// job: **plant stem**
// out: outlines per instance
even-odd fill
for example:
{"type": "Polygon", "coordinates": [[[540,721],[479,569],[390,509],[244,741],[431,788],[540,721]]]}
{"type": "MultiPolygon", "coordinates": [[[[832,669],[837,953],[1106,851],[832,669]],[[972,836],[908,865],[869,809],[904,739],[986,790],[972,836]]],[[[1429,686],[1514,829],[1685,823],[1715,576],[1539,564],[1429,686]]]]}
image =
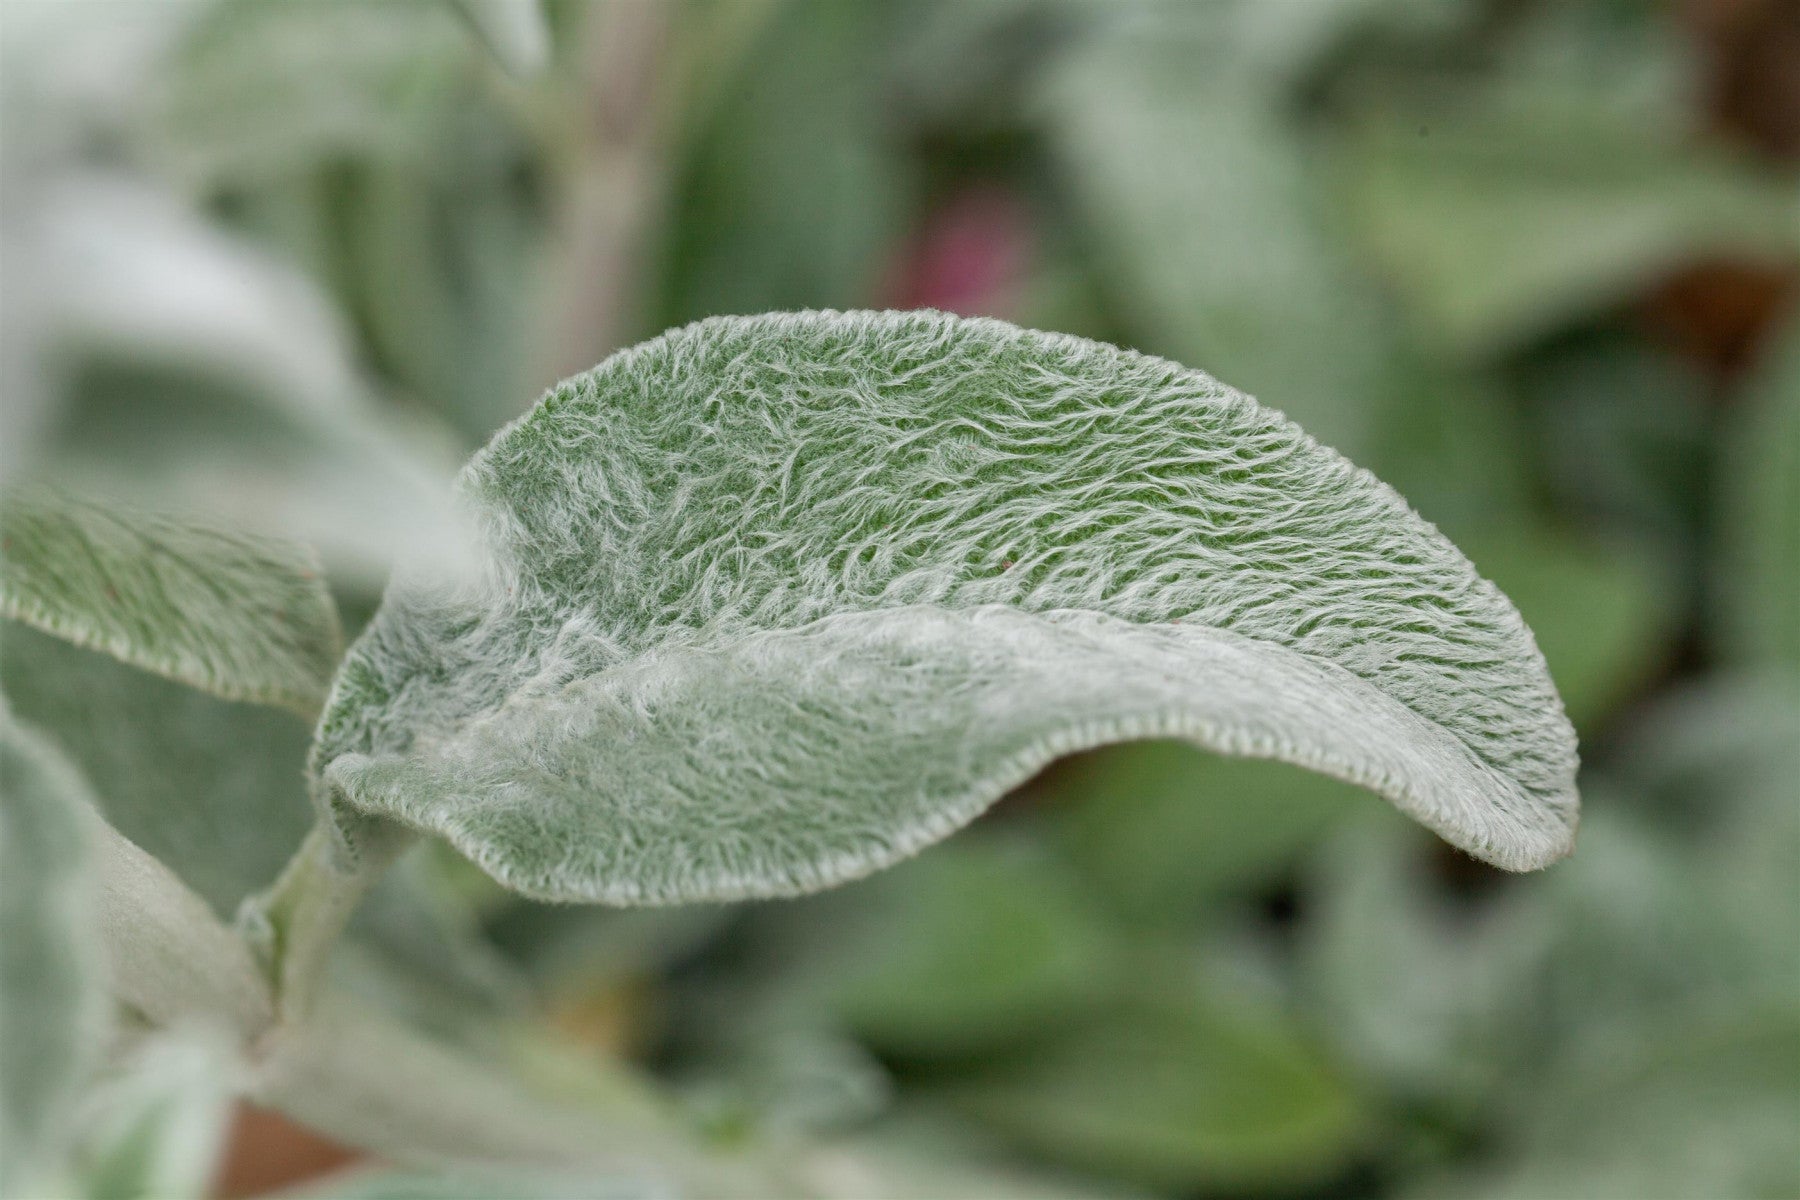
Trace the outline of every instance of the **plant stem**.
{"type": "Polygon", "coordinates": [[[325,955],[356,903],[391,854],[344,870],[324,829],[314,831],[269,892],[248,904],[242,922],[262,943],[264,962],[165,866],[106,825],[100,848],[103,935],[113,992],[146,1030],[197,1020],[217,1022],[237,1038],[248,1068],[248,1094],[332,1136],[395,1161],[443,1165],[522,1165],[620,1179],[661,1180],[692,1197],[799,1197],[806,1192],[763,1157],[724,1154],[707,1145],[621,1065],[593,1063],[596,1085],[571,1098],[550,1095],[494,1064],[439,1042],[337,992],[314,993],[325,955]]]}
{"type": "Polygon", "coordinates": [[[656,219],[665,184],[663,117],[656,85],[669,51],[672,4],[648,2],[597,6],[587,11],[577,59],[581,71],[567,80],[567,107],[577,118],[563,124],[549,152],[559,191],[553,236],[556,246],[543,309],[545,328],[551,332],[536,369],[539,382],[552,382],[592,366],[640,331],[643,271],[656,239],[656,219]]]}
{"type": "Polygon", "coordinates": [[[497,1067],[429,1039],[409,1027],[336,993],[321,997],[304,1022],[276,1029],[263,1047],[252,1086],[252,1096],[325,1133],[394,1161],[432,1165],[515,1166],[661,1184],[649,1190],[695,1197],[795,1197],[795,1184],[761,1158],[717,1153],[660,1106],[620,1101],[606,1106],[550,1098],[497,1067]]]}
{"type": "Polygon", "coordinates": [[[397,834],[369,839],[354,864],[346,864],[331,830],[322,821],[315,826],[269,890],[247,902],[237,918],[241,934],[263,955],[265,972],[273,989],[278,1018],[303,1018],[324,971],[330,951],[367,892],[411,838],[397,834]]]}

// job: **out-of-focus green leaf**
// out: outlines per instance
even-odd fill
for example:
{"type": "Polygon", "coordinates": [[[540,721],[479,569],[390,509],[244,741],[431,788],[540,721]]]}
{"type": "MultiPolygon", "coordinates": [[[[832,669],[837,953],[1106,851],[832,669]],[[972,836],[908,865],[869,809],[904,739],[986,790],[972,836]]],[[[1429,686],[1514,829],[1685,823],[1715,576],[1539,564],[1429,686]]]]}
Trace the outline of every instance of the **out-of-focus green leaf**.
{"type": "Polygon", "coordinates": [[[1017,123],[1022,96],[1045,57],[1080,27],[1085,12],[1081,0],[992,0],[978,5],[956,0],[923,0],[897,35],[891,83],[894,106],[910,124],[963,138],[978,137],[1017,123]]]}
{"type": "Polygon", "coordinates": [[[1713,440],[1713,383],[1693,363],[1637,337],[1604,333],[1566,338],[1526,358],[1515,371],[1516,386],[1536,435],[1533,440],[1556,504],[1607,536],[1644,541],[1687,572],[1703,525],[1713,440]]]}
{"type": "MultiPolygon", "coordinates": [[[[1360,38],[1366,40],[1436,39],[1461,32],[1479,20],[1479,0],[1215,0],[1207,6],[1229,23],[1238,59],[1234,66],[1250,78],[1263,79],[1265,87],[1286,93],[1309,84],[1345,43],[1360,38]]],[[[1375,53],[1363,57],[1379,60],[1375,53]]]]}
{"type": "Polygon", "coordinates": [[[1056,805],[1057,832],[1065,852],[1137,921],[1182,920],[1230,890],[1271,882],[1318,839],[1331,822],[1355,812],[1369,800],[1360,788],[1283,763],[1209,755],[1180,742],[1145,742],[1109,747],[1060,764],[1046,783],[1046,802],[1056,805]]]}
{"type": "Polygon", "coordinates": [[[233,224],[270,243],[339,292],[346,314],[365,328],[374,365],[414,398],[478,438],[515,415],[526,386],[522,349],[536,307],[528,290],[538,261],[536,237],[543,216],[534,205],[536,169],[519,104],[507,102],[465,44],[474,31],[516,72],[530,73],[548,56],[548,37],[537,0],[446,0],[393,5],[232,6],[197,30],[154,105],[156,153],[216,197],[233,224]],[[221,97],[237,105],[227,116],[216,108],[221,97]],[[279,133],[259,128],[266,119],[278,121],[279,133]]]}
{"type": "Polygon", "coordinates": [[[1630,694],[1633,687],[1653,675],[1672,652],[1682,605],[1673,580],[1640,554],[1525,524],[1513,524],[1463,536],[1462,544],[1476,566],[1514,601],[1532,630],[1569,715],[1579,729],[1586,729],[1630,694]]]}
{"type": "Polygon", "coordinates": [[[1393,110],[1367,119],[1345,147],[1349,203],[1370,252],[1426,326],[1450,348],[1467,355],[1489,355],[1620,300],[1664,271],[1699,257],[1724,253],[1789,259],[1800,249],[1800,195],[1792,182],[1766,176],[1716,150],[1683,148],[1658,128],[1580,97],[1551,94],[1532,104],[1431,105],[1393,110]]]}
{"type": "MultiPolygon", "coordinates": [[[[1620,771],[1682,850],[1680,869],[1659,868],[1659,875],[1674,875],[1682,910],[1707,923],[1702,944],[1687,957],[1705,959],[1707,970],[1687,973],[1695,989],[1747,999],[1764,994],[1786,995],[1800,976],[1800,895],[1793,883],[1800,875],[1800,806],[1795,803],[1795,780],[1800,778],[1800,677],[1778,672],[1721,678],[1663,699],[1626,737],[1620,771]]],[[[1628,907],[1622,921],[1639,920],[1628,907]]]]}
{"type": "Polygon", "coordinates": [[[505,954],[520,962],[526,972],[552,995],[567,996],[577,992],[603,989],[664,971],[699,952],[732,918],[732,910],[723,906],[697,905],[655,909],[616,909],[558,906],[520,902],[489,923],[489,934],[505,954]]]}
{"type": "Polygon", "coordinates": [[[362,315],[377,359],[404,389],[450,420],[474,442],[518,415],[529,391],[526,356],[535,312],[531,288],[541,256],[536,211],[515,176],[525,164],[513,137],[476,112],[446,123],[440,138],[456,146],[421,166],[403,170],[380,163],[346,175],[340,208],[346,254],[352,265],[351,299],[362,315]]]}
{"type": "Polygon", "coordinates": [[[1138,1194],[1122,1184],[1088,1177],[1063,1176],[1010,1159],[961,1121],[953,1123],[938,1116],[907,1114],[881,1122],[846,1139],[828,1142],[809,1151],[806,1177],[823,1195],[878,1200],[944,1200],[949,1197],[979,1197],[983,1200],[1122,1200],[1138,1194]]]}
{"type": "Polygon", "coordinates": [[[832,1007],[852,1031],[885,1053],[910,1056],[967,1053],[1010,1044],[1083,1011],[1111,991],[1119,963],[1109,933],[1079,884],[1054,860],[1026,848],[972,836],[824,901],[809,919],[818,922],[832,1007]]]}
{"type": "Polygon", "coordinates": [[[673,174],[659,281],[653,282],[652,330],[712,315],[781,309],[862,307],[870,304],[904,228],[913,184],[893,135],[884,125],[879,90],[870,84],[885,71],[885,35],[893,30],[898,10],[879,5],[787,3],[762,28],[752,50],[735,60],[736,76],[724,87],[699,79],[717,93],[700,127],[686,140],[673,174]]]}
{"type": "Polygon", "coordinates": [[[1790,1003],[1700,1025],[1667,1027],[1622,1062],[1588,1063],[1531,1097],[1532,1125],[1522,1145],[1509,1147],[1499,1166],[1452,1181],[1436,1180],[1411,1195],[1454,1200],[1537,1200],[1549,1196],[1578,1196],[1595,1200],[1640,1200],[1644,1197],[1778,1197],[1800,1192],[1800,1158],[1794,1154],[1794,1132],[1800,1121],[1800,1015],[1790,1003]]]}
{"type": "Polygon", "coordinates": [[[230,699],[282,705],[310,716],[319,709],[343,648],[337,615],[315,557],[304,546],[227,532],[166,517],[114,509],[55,494],[32,491],[7,494],[0,509],[0,613],[136,666],[230,699]]]}
{"type": "Polygon", "coordinates": [[[1403,352],[1393,386],[1378,407],[1374,444],[1364,465],[1406,497],[1410,505],[1455,541],[1500,526],[1533,520],[1532,432],[1507,392],[1490,376],[1452,366],[1416,349],[1403,352]]]}
{"type": "Polygon", "coordinates": [[[1313,1016],[1340,1056],[1396,1093],[1465,1107],[1488,1094],[1523,1046],[1511,1022],[1527,1020],[1528,974],[1542,961],[1543,945],[1551,931],[1529,913],[1458,914],[1424,870],[1431,844],[1385,814],[1376,813],[1335,837],[1318,861],[1308,882],[1309,918],[1301,932],[1305,990],[1311,1000],[1313,1016]]]}
{"type": "MultiPolygon", "coordinates": [[[[307,4],[213,3],[180,42],[174,60],[139,100],[142,135],[160,163],[198,183],[251,184],[326,160],[365,156],[391,160],[417,156],[437,116],[436,108],[476,63],[480,53],[464,22],[449,3],[363,4],[331,0],[307,4]]],[[[507,0],[471,0],[471,5],[503,10],[507,0]]]]}
{"type": "Polygon", "coordinates": [[[73,489],[304,541],[318,546],[328,566],[377,582],[401,547],[452,557],[460,540],[446,525],[445,486],[450,473],[443,446],[419,428],[407,429],[373,407],[335,316],[311,282],[247,244],[210,227],[167,195],[117,177],[70,179],[43,199],[48,227],[41,249],[47,339],[65,368],[60,409],[46,417],[31,474],[73,489]]]}
{"type": "Polygon", "coordinates": [[[786,1009],[776,1004],[745,1020],[741,1014],[732,1014],[738,1025],[717,1042],[705,1066],[684,1080],[690,1105],[716,1129],[780,1140],[835,1135],[867,1123],[892,1105],[894,1086],[890,1074],[868,1049],[825,1021],[809,1007],[786,1009]]]}
{"type": "MultiPolygon", "coordinates": [[[[1544,1048],[1540,1071],[1615,1044],[1623,1051],[1655,1037],[1658,1026],[1676,1026],[1698,1015],[1755,1004],[1768,987],[1768,958],[1727,921],[1719,903],[1732,885],[1731,867],[1719,861],[1699,831],[1682,835],[1648,821],[1635,809],[1642,797],[1595,785],[1600,803],[1582,832],[1581,866],[1550,879],[1534,897],[1540,909],[1534,922],[1548,945],[1535,988],[1519,991],[1539,996],[1528,1027],[1544,1048]]],[[[1769,912],[1768,921],[1792,926],[1777,912],[1769,912]]]]}
{"type": "Polygon", "coordinates": [[[1752,666],[1775,664],[1800,670],[1800,322],[1791,322],[1772,347],[1766,364],[1733,418],[1720,475],[1724,501],[1717,518],[1724,551],[1713,586],[1713,604],[1719,615],[1720,641],[1738,662],[1752,666]]]}
{"type": "Polygon", "coordinates": [[[151,1037],[133,1048],[123,1062],[115,1063],[93,1093],[84,1099],[79,1173],[84,1195],[95,1200],[203,1200],[213,1194],[213,1183],[225,1145],[236,1087],[233,1051],[205,1028],[185,1028],[151,1037]]]}
{"type": "Polygon", "coordinates": [[[1120,29],[1073,47],[1044,84],[1043,102],[1062,173],[1093,236],[1097,258],[1136,347],[1205,369],[1286,414],[1354,460],[1366,456],[1376,403],[1390,383],[1389,344],[1381,307],[1332,241],[1311,178],[1306,147],[1256,79],[1243,69],[1238,42],[1216,30],[1195,31],[1197,6],[1138,7],[1120,29]]]}
{"type": "Polygon", "coordinates": [[[487,940],[468,901],[434,878],[433,845],[416,846],[382,877],[359,908],[333,964],[337,981],[348,989],[371,997],[420,1026],[448,1038],[492,1036],[498,1018],[523,1012],[530,998],[526,976],[487,940]]]}
{"type": "Polygon", "coordinates": [[[376,1168],[353,1170],[319,1184],[290,1193],[292,1200],[494,1200],[498,1197],[515,1200],[666,1200],[670,1195],[665,1181],[624,1177],[601,1178],[550,1171],[475,1169],[459,1172],[376,1168]]]}
{"type": "Polygon", "coordinates": [[[1314,1183],[1344,1166],[1360,1138],[1357,1100],[1325,1062],[1281,1018],[1222,995],[1176,991],[1145,998],[1096,1019],[1090,1026],[1038,1045],[1010,1065],[996,1065],[954,1091],[955,1102],[1030,1152],[1057,1162],[1175,1191],[1314,1183]]]}
{"type": "Polygon", "coordinates": [[[17,714],[55,734],[92,784],[100,810],[121,833],[168,866],[226,917],[245,895],[268,884],[299,845],[312,821],[302,777],[308,729],[289,712],[248,704],[228,702],[9,621],[0,628],[0,683],[17,714]]]}
{"type": "MultiPolygon", "coordinates": [[[[1800,901],[1792,884],[1800,865],[1800,808],[1793,803],[1800,696],[1792,685],[1766,680],[1705,689],[1659,709],[1623,746],[1630,769],[1609,782],[1589,780],[1580,849],[1559,871],[1475,900],[1456,898],[1440,874],[1428,870],[1427,846],[1392,819],[1335,844],[1313,883],[1306,936],[1307,990],[1340,1051],[1397,1092],[1502,1129],[1533,1122],[1548,1089],[1691,1038],[1698,1029],[1770,1006],[1791,1003],[1800,970],[1800,901]]],[[[1630,1164],[1620,1163],[1619,1179],[1639,1179],[1630,1164]]]]}
{"type": "Polygon", "coordinates": [[[18,723],[0,701],[0,928],[5,932],[0,944],[0,1198],[23,1200],[54,1190],[72,1144],[70,1127],[78,1093],[99,1057],[106,1033],[104,971],[97,931],[97,887],[91,863],[89,793],[80,775],[45,736],[18,723]]]}
{"type": "Polygon", "coordinates": [[[451,0],[453,6],[471,25],[497,61],[507,70],[517,76],[527,79],[548,64],[551,49],[550,34],[539,0],[451,0]]]}
{"type": "Polygon", "coordinates": [[[470,461],[462,493],[487,530],[484,577],[453,590],[422,574],[397,583],[346,661],[315,747],[317,793],[353,848],[374,818],[441,835],[511,888],[542,899],[659,903],[797,894],[867,875],[945,837],[1057,756],[1114,741],[1176,735],[1222,752],[1279,758],[1368,786],[1469,851],[1511,868],[1539,867],[1561,855],[1574,822],[1573,740],[1536,653],[1510,605],[1396,496],[1271,412],[1203,375],[1095,343],[936,314],[807,313],[706,321],[618,355],[557,390],[470,461]]]}

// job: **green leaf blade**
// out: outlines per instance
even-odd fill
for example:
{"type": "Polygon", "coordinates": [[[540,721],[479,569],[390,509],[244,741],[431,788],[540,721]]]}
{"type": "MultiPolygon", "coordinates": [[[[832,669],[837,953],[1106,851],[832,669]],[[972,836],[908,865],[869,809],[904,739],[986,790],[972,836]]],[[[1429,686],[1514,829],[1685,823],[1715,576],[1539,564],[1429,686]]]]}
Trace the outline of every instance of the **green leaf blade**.
{"type": "Polygon", "coordinates": [[[706,321],[621,354],[560,388],[474,458],[462,481],[488,539],[482,579],[450,589],[420,577],[399,584],[348,659],[319,732],[314,779],[353,843],[364,814],[443,835],[507,885],[538,897],[646,904],[811,891],[874,871],[947,835],[1058,755],[1114,741],[1176,736],[1224,753],[1281,758],[1371,787],[1463,848],[1515,870],[1540,866],[1567,851],[1575,814],[1573,737],[1530,637],[1506,601],[1398,497],[1270,411],[1202,374],[1100,344],[930,313],[813,313],[706,321]]]}
{"type": "Polygon", "coordinates": [[[8,494],[0,520],[0,613],[138,667],[226,698],[289,707],[309,716],[318,709],[342,648],[338,618],[315,558],[302,546],[31,491],[8,494]]]}
{"type": "Polygon", "coordinates": [[[99,907],[86,784],[47,738],[15,722],[10,712],[0,703],[0,925],[6,932],[0,959],[0,1196],[40,1195],[65,1163],[77,1094],[97,1062],[106,1034],[105,968],[97,933],[99,907]]]}

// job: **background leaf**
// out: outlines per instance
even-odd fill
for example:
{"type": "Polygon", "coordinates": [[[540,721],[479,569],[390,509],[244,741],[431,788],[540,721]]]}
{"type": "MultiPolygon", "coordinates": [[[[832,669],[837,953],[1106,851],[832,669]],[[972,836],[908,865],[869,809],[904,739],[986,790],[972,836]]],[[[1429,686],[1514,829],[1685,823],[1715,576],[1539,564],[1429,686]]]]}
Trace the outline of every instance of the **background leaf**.
{"type": "Polygon", "coordinates": [[[168,865],[223,917],[230,917],[242,897],[272,882],[312,823],[302,775],[308,727],[290,712],[222,700],[9,621],[3,628],[6,697],[20,716],[54,732],[92,783],[99,811],[126,837],[168,865]]]}
{"type": "Polygon", "coordinates": [[[792,936],[806,945],[833,1014],[856,1036],[889,1057],[954,1056],[1009,1043],[1089,1009],[1107,991],[1109,975],[1119,966],[1108,929],[1086,902],[1080,880],[1043,854],[970,834],[927,856],[818,904],[792,936]]]}
{"type": "Polygon", "coordinates": [[[98,891],[92,867],[87,789],[74,768],[43,735],[21,726],[0,703],[0,914],[6,934],[0,957],[0,1143],[0,1195],[21,1200],[55,1186],[71,1145],[70,1127],[80,1089],[99,1060],[107,1023],[103,962],[97,935],[98,891]]]}
{"type": "Polygon", "coordinates": [[[1010,1067],[1000,1067],[956,1095],[956,1101],[1046,1157],[1171,1190],[1232,1187],[1247,1178],[1282,1178],[1293,1184],[1318,1179],[1342,1164],[1358,1136],[1354,1102],[1325,1065],[1277,1021],[1221,996],[1198,992],[1185,997],[1167,996],[1097,1018],[1091,1026],[1039,1046],[1010,1067]]]}
{"type": "Polygon", "coordinates": [[[1135,347],[1204,368],[1286,414],[1327,444],[1359,460],[1369,450],[1373,414],[1390,369],[1381,314],[1353,282],[1350,263],[1329,237],[1326,214],[1309,182],[1312,164],[1304,143],[1287,125],[1245,49],[1253,6],[1222,4],[1181,10],[1182,19],[1161,23],[1131,20],[1127,9],[1116,33],[1084,43],[1044,83],[1050,134],[1067,164],[1068,186],[1093,235],[1135,347]]]}
{"type": "Polygon", "coordinates": [[[321,704],[343,648],[336,611],[315,557],[301,546],[236,534],[155,515],[123,512],[67,497],[36,493],[8,495],[0,520],[0,613],[134,665],[229,699],[282,705],[310,716],[321,704]]]}
{"type": "Polygon", "coordinates": [[[1719,516],[1726,548],[1721,577],[1715,584],[1714,604],[1720,611],[1723,640],[1739,662],[1800,668],[1800,551],[1800,369],[1800,324],[1790,324],[1769,349],[1768,359],[1733,422],[1723,467],[1724,498],[1719,516]]]}
{"type": "Polygon", "coordinates": [[[82,1116],[83,1134],[80,1174],[85,1194],[110,1200],[200,1200],[213,1194],[213,1180],[228,1135],[237,1068],[229,1042],[204,1027],[192,1027],[150,1038],[132,1048],[87,1099],[82,1116]]]}
{"type": "Polygon", "coordinates": [[[1376,259],[1415,312],[1452,351],[1487,355],[1614,303],[1666,270],[1703,254],[1789,259],[1800,247],[1800,202],[1787,182],[1717,148],[1684,147],[1637,105],[1606,92],[1605,72],[1571,65],[1569,77],[1522,68],[1511,86],[1456,101],[1429,93],[1370,116],[1346,148],[1349,211],[1376,259]]]}
{"type": "Polygon", "coordinates": [[[1066,761],[1045,781],[1064,854],[1082,867],[1135,924],[1183,923],[1232,891],[1269,885],[1335,822],[1358,812],[1369,799],[1355,786],[1282,763],[1208,755],[1180,742],[1143,742],[1110,747],[1066,761]]]}
{"type": "Polygon", "coordinates": [[[476,30],[500,64],[515,75],[526,77],[545,67],[550,54],[550,35],[538,0],[454,0],[454,5],[476,30]]]}
{"type": "Polygon", "coordinates": [[[766,21],[727,79],[704,81],[717,95],[692,121],[672,170],[657,300],[645,333],[716,314],[795,308],[863,306],[872,300],[902,220],[911,178],[883,123],[878,97],[865,85],[870,74],[882,71],[881,47],[898,11],[877,6],[784,4],[766,21]]]}
{"type": "Polygon", "coordinates": [[[243,240],[201,221],[164,190],[110,174],[83,172],[48,183],[25,209],[43,223],[35,282],[45,293],[40,339],[58,364],[56,401],[37,423],[34,469],[22,478],[151,509],[178,512],[315,545],[330,568],[362,583],[378,583],[401,547],[452,557],[459,535],[444,525],[445,443],[374,406],[344,340],[345,331],[316,284],[243,240]]]}

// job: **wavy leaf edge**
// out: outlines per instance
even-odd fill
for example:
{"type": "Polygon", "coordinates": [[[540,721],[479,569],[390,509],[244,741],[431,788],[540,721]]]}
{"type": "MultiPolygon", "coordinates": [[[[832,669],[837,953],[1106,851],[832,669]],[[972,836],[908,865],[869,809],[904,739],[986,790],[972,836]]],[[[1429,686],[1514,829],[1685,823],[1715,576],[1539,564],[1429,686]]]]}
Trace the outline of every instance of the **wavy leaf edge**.
{"type": "MultiPolygon", "coordinates": [[[[803,625],[750,631],[708,643],[698,631],[652,644],[599,673],[570,681],[552,695],[519,689],[403,755],[328,753],[314,757],[315,799],[338,834],[338,845],[354,858],[359,831],[385,819],[445,838],[505,885],[537,899],[618,904],[666,904],[797,895],[859,878],[910,856],[969,823],[1008,791],[1064,755],[1120,741],[1177,737],[1212,752],[1285,761],[1372,790],[1459,848],[1509,871],[1536,870],[1571,852],[1577,819],[1574,737],[1529,631],[1510,603],[1392,489],[1303,433],[1285,417],[1187,367],[1068,335],[1018,329],[1004,322],[926,312],[846,313],[825,311],[711,318],[682,327],[613,355],[599,366],[552,388],[534,408],[501,430],[465,467],[460,490],[468,496],[507,441],[557,413],[573,388],[726,326],[774,333],[843,321],[848,334],[916,322],[1001,335],[1037,349],[1083,354],[1101,350],[1127,364],[1180,374],[1247,403],[1384,503],[1419,536],[1449,548],[1507,636],[1514,636],[1548,689],[1552,710],[1540,714],[1548,752],[1557,752],[1561,789],[1546,802],[1476,754],[1456,733],[1340,664],[1297,648],[1223,629],[1205,628],[1208,635],[1292,662],[1330,686],[1345,686],[1399,724],[1426,729],[1459,757],[1468,776],[1438,788],[1340,751],[1321,751],[1302,740],[1282,739],[1174,707],[1064,723],[1004,756],[958,791],[933,797],[935,808],[857,852],[822,856],[781,870],[728,872],[651,884],[590,874],[519,871],[508,847],[484,831],[479,806],[459,811],[407,804],[404,794],[414,771],[450,766],[458,742],[501,726],[523,701],[573,700],[580,689],[667,662],[672,654],[724,655],[785,640],[796,645],[865,619],[886,624],[908,609],[904,606],[838,612],[803,625]]],[[[925,604],[916,608],[952,619],[985,613],[1052,624],[1064,614],[1001,605],[959,608],[925,604]]],[[[1180,622],[1140,622],[1090,610],[1071,615],[1138,631],[1168,631],[1180,622]]],[[[341,672],[322,720],[319,746],[325,749],[330,721],[349,689],[341,672]]]]}

